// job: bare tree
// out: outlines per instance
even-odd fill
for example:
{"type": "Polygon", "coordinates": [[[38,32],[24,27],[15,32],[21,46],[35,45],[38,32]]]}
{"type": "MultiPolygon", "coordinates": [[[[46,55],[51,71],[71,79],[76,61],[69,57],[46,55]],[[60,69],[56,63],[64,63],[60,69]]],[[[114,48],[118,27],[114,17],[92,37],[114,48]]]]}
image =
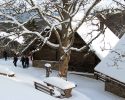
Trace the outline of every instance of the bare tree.
{"type": "MultiPolygon", "coordinates": [[[[93,42],[92,41],[96,39],[99,35],[98,35],[87,44],[80,48],[76,48],[72,47],[74,42],[76,32],[81,25],[88,20],[90,20],[95,17],[94,7],[101,1],[99,0],[41,0],[41,2],[36,2],[36,0],[3,0],[2,4],[0,4],[1,9],[0,10],[0,18],[3,20],[0,20],[1,23],[11,23],[11,28],[7,29],[7,31],[15,32],[12,34],[12,33],[7,36],[12,35],[16,35],[15,39],[16,38],[23,35],[34,34],[32,40],[35,41],[35,39],[39,38],[43,41],[43,45],[42,46],[45,44],[52,47],[53,48],[59,48],[60,52],[60,58],[59,63],[60,61],[59,70],[59,76],[64,77],[66,77],[67,76],[68,66],[70,59],[71,50],[74,50],[79,52],[87,50],[89,45],[93,42]],[[43,31],[42,29],[41,31],[35,30],[30,30],[26,25],[28,22],[36,18],[43,19],[45,23],[46,23],[50,30],[47,33],[46,37],[42,35],[43,31]],[[22,21],[16,16],[26,13],[30,14],[30,18],[29,16],[26,20],[22,21]],[[54,35],[55,34],[58,41],[58,44],[55,44],[49,41],[49,40],[53,31],[54,35]],[[74,17],[79,13],[82,11],[82,14],[84,10],[84,14],[85,15],[81,16],[80,20],[74,20],[74,17]],[[78,23],[74,27],[72,23],[75,21],[75,23],[78,23]],[[32,12],[34,13],[29,13],[32,12]]],[[[25,18],[24,16],[21,17],[25,18]]]]}

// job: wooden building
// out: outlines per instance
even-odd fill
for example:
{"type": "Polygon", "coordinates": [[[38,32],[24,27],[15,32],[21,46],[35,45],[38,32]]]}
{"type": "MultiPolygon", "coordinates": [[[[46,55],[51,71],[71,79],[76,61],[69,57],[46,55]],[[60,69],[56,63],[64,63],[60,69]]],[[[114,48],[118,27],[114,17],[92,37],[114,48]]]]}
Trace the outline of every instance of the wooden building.
{"type": "MultiPolygon", "coordinates": [[[[94,67],[99,63],[100,59],[92,52],[87,53],[87,54],[86,56],[86,52],[80,52],[72,51],[71,54],[71,56],[69,64],[69,70],[72,71],[87,72],[94,72],[94,67]]],[[[46,45],[44,45],[41,49],[34,53],[33,54],[33,66],[36,67],[44,67],[44,64],[49,62],[50,63],[51,63],[54,68],[57,69],[58,69],[59,57],[59,51],[58,49],[54,49],[46,45]]],[[[80,48],[81,46],[85,45],[85,43],[77,33],[75,34],[76,36],[73,46],[76,47],[80,48]]],[[[37,44],[42,41],[36,40],[22,53],[26,54],[31,51],[36,49],[34,48],[37,48],[37,44]]],[[[55,39],[54,36],[55,34],[52,34],[53,36],[51,36],[50,41],[54,42],[52,43],[57,43],[56,37],[55,39]]]]}
{"type": "MultiPolygon", "coordinates": [[[[88,72],[94,72],[94,68],[100,61],[100,59],[92,52],[90,52],[86,55],[88,56],[84,56],[87,54],[84,52],[78,52],[72,51],[71,56],[71,58],[69,64],[69,70],[73,71],[88,72]]],[[[59,51],[57,49],[53,49],[51,48],[46,45],[44,45],[41,50],[38,51],[33,54],[33,58],[34,58],[33,62],[33,66],[40,67],[44,67],[44,64],[47,62],[52,63],[52,67],[53,66],[57,67],[58,65],[59,55],[59,51]]],[[[104,14],[105,18],[102,16],[101,15],[97,16],[101,23],[99,24],[104,24],[111,29],[111,31],[115,34],[120,37],[123,35],[123,31],[118,32],[117,27],[120,31],[122,28],[123,24],[121,23],[124,18],[124,15],[120,14],[122,13],[118,13],[116,14],[111,14],[105,15],[104,14]],[[116,25],[119,23],[120,23],[120,25],[116,25]],[[118,19],[120,20],[117,20],[118,19]]],[[[76,34],[75,38],[76,36],[73,46],[76,47],[80,47],[84,45],[85,45],[85,43],[83,39],[76,33],[75,36],[76,34]]],[[[29,52],[38,47],[36,47],[39,40],[37,40],[28,48],[28,52],[29,52]]],[[[57,42],[56,38],[52,38],[49,40],[55,43],[57,43],[57,42]]],[[[35,23],[39,25],[36,26],[40,26],[39,23],[35,23]]],[[[45,22],[40,22],[43,23],[45,22]]],[[[53,35],[55,34],[51,34],[53,35]]],[[[53,37],[55,36],[51,36],[53,37]]]]}
{"type": "Polygon", "coordinates": [[[125,44],[124,46],[125,37],[125,13],[117,13],[113,15],[113,14],[106,15],[106,19],[104,19],[100,16],[101,19],[120,39],[116,46],[113,48],[112,52],[110,52],[108,56],[101,61],[95,68],[95,73],[94,71],[96,79],[100,79],[100,80],[104,81],[105,85],[105,90],[112,93],[125,98],[125,82],[124,78],[125,74],[125,66],[124,68],[125,62],[124,64],[125,58],[124,54],[125,50],[125,44]]]}

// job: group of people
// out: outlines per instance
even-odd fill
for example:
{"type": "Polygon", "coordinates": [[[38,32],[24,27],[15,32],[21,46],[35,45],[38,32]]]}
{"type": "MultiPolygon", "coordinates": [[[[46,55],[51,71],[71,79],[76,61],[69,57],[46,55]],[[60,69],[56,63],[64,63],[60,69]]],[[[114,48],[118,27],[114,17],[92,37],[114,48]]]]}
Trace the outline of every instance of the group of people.
{"type": "MultiPolygon", "coordinates": [[[[22,56],[20,61],[22,62],[22,67],[24,68],[28,68],[29,66],[29,60],[28,56],[22,55],[24,56],[22,56]]],[[[14,65],[16,68],[17,65],[18,57],[15,53],[13,60],[14,65]]]]}
{"type": "MultiPolygon", "coordinates": [[[[29,66],[29,57],[26,55],[22,55],[21,60],[20,60],[22,63],[22,67],[24,68],[28,68],[29,66]]],[[[13,59],[13,63],[15,67],[17,66],[18,56],[19,55],[15,53],[13,59]]],[[[5,62],[7,59],[7,55],[8,57],[7,51],[4,50],[3,53],[3,57],[5,58],[5,62]]]]}
{"type": "Polygon", "coordinates": [[[29,66],[29,60],[28,56],[24,56],[24,54],[21,58],[21,60],[23,68],[28,68],[29,66]]]}

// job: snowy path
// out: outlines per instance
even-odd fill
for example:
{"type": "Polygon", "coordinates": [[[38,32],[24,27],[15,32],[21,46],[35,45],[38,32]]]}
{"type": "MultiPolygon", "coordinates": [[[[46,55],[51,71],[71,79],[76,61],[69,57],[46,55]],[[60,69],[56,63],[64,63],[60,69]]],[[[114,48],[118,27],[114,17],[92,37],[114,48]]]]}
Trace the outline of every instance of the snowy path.
{"type": "MultiPolygon", "coordinates": [[[[39,91],[35,89],[34,90],[33,82],[34,80],[38,80],[39,81],[45,78],[45,70],[40,68],[35,68],[30,66],[29,68],[23,69],[21,66],[21,64],[19,60],[18,63],[18,67],[14,67],[12,61],[12,60],[5,61],[1,59],[0,60],[0,69],[2,69],[12,71],[16,74],[16,77],[12,78],[7,77],[3,76],[0,76],[0,96],[1,100],[42,100],[40,99],[47,100],[59,100],[59,98],[56,98],[39,91]]],[[[68,80],[71,81],[75,82],[77,85],[77,86],[73,91],[73,96],[70,98],[66,99],[66,98],[62,100],[125,100],[124,98],[121,98],[108,92],[104,91],[104,83],[100,81],[95,80],[93,79],[78,75],[70,74],[68,76],[68,80]]],[[[50,76],[57,76],[57,71],[53,71],[52,75],[50,76]]]]}

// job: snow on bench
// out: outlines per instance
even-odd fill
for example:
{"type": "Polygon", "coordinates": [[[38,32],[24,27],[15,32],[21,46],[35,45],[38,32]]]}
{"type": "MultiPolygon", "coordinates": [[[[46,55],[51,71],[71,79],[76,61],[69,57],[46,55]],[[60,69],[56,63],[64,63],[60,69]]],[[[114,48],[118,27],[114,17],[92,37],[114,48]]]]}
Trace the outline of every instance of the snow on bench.
{"type": "Polygon", "coordinates": [[[9,76],[10,77],[14,77],[15,75],[16,74],[12,71],[8,69],[6,69],[0,68],[0,75],[9,76]]]}
{"type": "Polygon", "coordinates": [[[61,94],[63,97],[70,97],[71,95],[71,93],[72,89],[76,87],[77,86],[73,83],[65,80],[59,77],[49,77],[43,80],[43,82],[47,84],[49,86],[53,87],[53,88],[58,90],[61,94]]]}
{"type": "Polygon", "coordinates": [[[45,83],[44,82],[39,80],[35,80],[34,83],[35,89],[39,90],[40,91],[48,94],[55,97],[59,97],[60,99],[61,95],[60,92],[55,89],[51,86],[49,86],[45,83]]]}

